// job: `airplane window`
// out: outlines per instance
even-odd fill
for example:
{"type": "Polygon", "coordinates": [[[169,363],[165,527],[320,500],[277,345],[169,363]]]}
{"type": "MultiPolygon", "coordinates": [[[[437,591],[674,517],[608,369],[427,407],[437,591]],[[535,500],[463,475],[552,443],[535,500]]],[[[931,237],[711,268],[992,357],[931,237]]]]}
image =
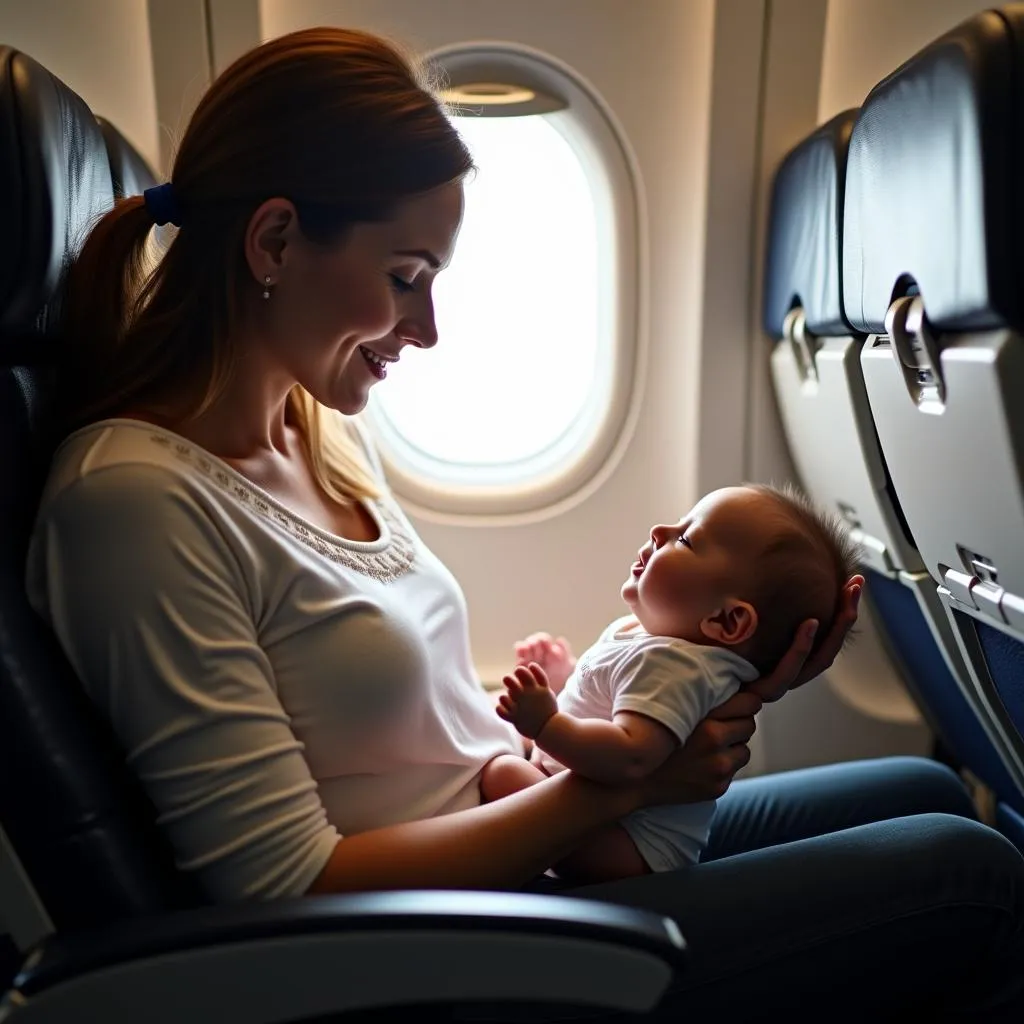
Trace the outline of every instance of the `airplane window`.
{"type": "Polygon", "coordinates": [[[439,343],[433,351],[406,350],[384,387],[373,390],[382,413],[415,450],[440,466],[468,468],[514,467],[536,456],[557,440],[581,413],[593,383],[597,341],[597,271],[594,203],[584,171],[569,142],[542,117],[459,119],[459,128],[479,170],[467,184],[464,220],[453,262],[435,281],[434,294],[439,343]]]}
{"type": "MultiPolygon", "coordinates": [[[[454,109],[455,125],[471,152],[477,169],[467,182],[464,220],[452,264],[434,281],[433,293],[439,341],[431,351],[407,349],[383,386],[374,388],[368,413],[396,492],[420,512],[504,514],[546,508],[580,488],[607,460],[625,418],[632,382],[635,329],[621,295],[624,251],[629,274],[636,266],[615,205],[629,189],[614,186],[601,149],[569,103],[568,108],[516,116],[486,116],[486,106],[454,109]]],[[[470,98],[484,94],[484,85],[466,86],[470,98]]],[[[533,95],[528,89],[506,89],[511,94],[533,95]]]]}

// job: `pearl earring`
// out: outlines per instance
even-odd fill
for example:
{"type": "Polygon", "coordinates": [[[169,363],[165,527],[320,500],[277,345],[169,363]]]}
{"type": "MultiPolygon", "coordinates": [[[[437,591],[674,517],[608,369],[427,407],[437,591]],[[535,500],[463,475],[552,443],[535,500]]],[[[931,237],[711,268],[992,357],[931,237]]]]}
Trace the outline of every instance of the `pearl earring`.
{"type": "Polygon", "coordinates": [[[270,289],[271,279],[270,275],[265,275],[265,287],[261,297],[265,300],[268,300],[270,297],[270,289]]]}

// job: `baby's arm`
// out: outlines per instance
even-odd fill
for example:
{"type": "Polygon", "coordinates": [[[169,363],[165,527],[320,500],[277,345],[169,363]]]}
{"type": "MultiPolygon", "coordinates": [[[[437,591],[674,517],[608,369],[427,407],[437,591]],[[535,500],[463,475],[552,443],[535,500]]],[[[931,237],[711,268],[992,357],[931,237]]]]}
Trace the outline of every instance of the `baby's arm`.
{"type": "Polygon", "coordinates": [[[503,679],[507,692],[499,700],[498,715],[513,724],[522,735],[533,740],[539,748],[570,769],[593,780],[607,784],[619,784],[643,778],[661,765],[678,745],[678,740],[671,730],[643,714],[627,711],[617,712],[612,722],[594,719],[579,719],[558,711],[557,702],[542,668],[536,664],[520,667],[503,679]]]}
{"type": "Polygon", "coordinates": [[[579,719],[560,712],[550,718],[535,740],[538,747],[570,769],[593,780],[607,784],[625,783],[644,778],[660,766],[679,745],[677,738],[669,729],[645,715],[625,711],[616,713],[612,722],[595,719],[579,719]]]}

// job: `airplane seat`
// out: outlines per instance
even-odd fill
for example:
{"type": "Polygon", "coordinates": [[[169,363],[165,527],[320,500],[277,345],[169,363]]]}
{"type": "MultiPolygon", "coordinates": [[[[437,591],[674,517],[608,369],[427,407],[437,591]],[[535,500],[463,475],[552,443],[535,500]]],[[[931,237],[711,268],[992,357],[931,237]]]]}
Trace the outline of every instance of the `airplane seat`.
{"type": "Polygon", "coordinates": [[[117,128],[108,120],[102,117],[97,117],[108,157],[115,199],[142,194],[145,190],[158,184],[156,175],[146,160],[117,128]]]}
{"type": "Polygon", "coordinates": [[[0,474],[5,484],[0,492],[0,708],[0,757],[4,781],[0,806],[4,835],[25,864],[55,926],[67,928],[176,905],[182,884],[154,828],[148,837],[140,826],[142,804],[109,736],[46,628],[30,610],[24,592],[24,558],[48,456],[45,404],[48,369],[57,350],[58,288],[70,254],[92,222],[112,205],[113,197],[102,139],[86,105],[31,58],[11,48],[0,49],[0,122],[4,135],[0,165],[10,233],[0,274],[0,474]]]}
{"type": "Polygon", "coordinates": [[[771,370],[784,432],[802,484],[813,500],[841,516],[860,548],[866,598],[885,647],[898,668],[905,686],[932,730],[960,766],[968,768],[1002,798],[1017,799],[1018,792],[986,727],[983,711],[957,679],[964,671],[951,630],[941,613],[940,600],[924,565],[893,488],[868,404],[860,358],[865,336],[851,328],[844,310],[842,284],[843,213],[848,146],[858,111],[848,109],[818,128],[789,152],[775,174],[771,198],[763,296],[763,328],[772,341],[771,370]]]}
{"type": "Polygon", "coordinates": [[[1024,222],[1024,200],[1018,186],[1024,164],[1024,3],[977,14],[928,46],[872,90],[858,115],[849,146],[844,219],[843,260],[844,307],[851,325],[869,336],[860,354],[868,399],[892,482],[941,604],[936,616],[949,625],[964,668],[961,681],[983,713],[1015,786],[1015,792],[997,791],[1003,802],[997,813],[1004,830],[1024,848],[1024,556],[1024,409],[1017,399],[1024,384],[1024,273],[1017,249],[1024,222]]]}
{"type": "Polygon", "coordinates": [[[46,401],[58,344],[60,287],[67,267],[91,224],[114,203],[111,176],[100,127],[85,102],[26,54],[0,46],[0,202],[6,203],[7,243],[0,254],[0,690],[0,927],[17,951],[16,975],[0,978],[0,1016],[7,1024],[118,1021],[325,1020],[382,1008],[399,1020],[430,1018],[434,1010],[470,1003],[495,1021],[512,1001],[633,1013],[653,1007],[683,965],[686,946],[674,922],[656,914],[597,902],[527,893],[388,892],[210,907],[192,878],[177,870],[152,808],[127,768],[115,738],[87,698],[54,638],[27,604],[24,579],[26,549],[51,447],[46,401]],[[557,973],[548,969],[553,956],[565,966],[557,973]]]}

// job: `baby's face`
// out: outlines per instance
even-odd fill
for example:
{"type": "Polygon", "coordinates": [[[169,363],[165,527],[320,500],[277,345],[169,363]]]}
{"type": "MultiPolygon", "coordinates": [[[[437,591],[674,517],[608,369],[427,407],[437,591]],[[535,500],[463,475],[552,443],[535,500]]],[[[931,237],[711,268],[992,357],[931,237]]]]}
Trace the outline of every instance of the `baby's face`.
{"type": "Polygon", "coordinates": [[[743,487],[729,487],[707,494],[678,524],[654,526],[622,588],[621,595],[647,633],[673,636],[699,643],[708,642],[700,624],[719,610],[728,598],[742,598],[756,578],[757,553],[763,549],[765,533],[771,518],[770,499],[743,487]]]}

